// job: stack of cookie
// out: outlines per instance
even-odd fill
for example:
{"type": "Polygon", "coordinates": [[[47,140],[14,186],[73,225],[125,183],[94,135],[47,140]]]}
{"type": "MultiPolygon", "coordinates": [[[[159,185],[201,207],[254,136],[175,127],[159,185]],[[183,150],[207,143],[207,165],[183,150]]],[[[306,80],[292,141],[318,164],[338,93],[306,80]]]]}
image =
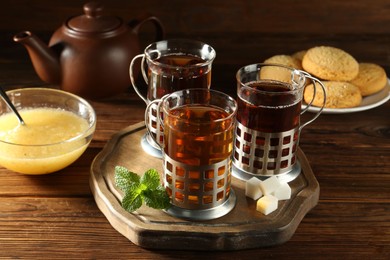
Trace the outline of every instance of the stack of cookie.
{"type": "MultiPolygon", "coordinates": [[[[281,64],[298,69],[302,69],[321,80],[324,84],[327,96],[326,100],[325,107],[330,108],[347,108],[359,106],[363,97],[379,92],[387,85],[387,76],[385,70],[378,65],[371,63],[358,63],[354,57],[342,50],[334,47],[326,46],[318,46],[307,50],[298,52],[291,55],[276,55],[264,61],[264,63],[272,63],[281,64]]],[[[317,87],[313,105],[318,106],[322,106],[324,97],[322,89],[317,87]]],[[[304,97],[305,102],[308,103],[313,99],[314,91],[313,85],[308,85],[305,90],[304,97]]]]}

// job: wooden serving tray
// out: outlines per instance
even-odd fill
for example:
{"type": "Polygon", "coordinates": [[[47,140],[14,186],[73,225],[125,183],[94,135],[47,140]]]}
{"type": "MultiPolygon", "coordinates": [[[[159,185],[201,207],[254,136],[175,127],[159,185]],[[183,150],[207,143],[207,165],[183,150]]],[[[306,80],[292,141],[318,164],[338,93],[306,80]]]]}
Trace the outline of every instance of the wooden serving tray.
{"type": "Polygon", "coordinates": [[[114,178],[114,169],[116,165],[121,165],[136,173],[142,174],[150,168],[156,168],[161,174],[162,170],[162,164],[160,159],[151,156],[144,152],[140,143],[142,137],[146,131],[145,124],[142,122],[131,126],[119,132],[107,143],[105,147],[96,157],[91,165],[90,186],[97,205],[115,229],[135,244],[142,247],[156,249],[201,250],[234,250],[263,247],[281,244],[287,241],[291,238],[305,214],[318,203],[319,195],[319,185],[303,152],[298,150],[297,155],[301,164],[302,172],[296,179],[289,183],[292,189],[292,199],[284,201],[279,201],[279,206],[277,210],[266,216],[256,210],[256,202],[245,196],[245,182],[233,177],[232,185],[237,197],[237,203],[234,209],[228,214],[220,218],[212,220],[195,222],[176,218],[171,216],[160,210],[156,210],[143,205],[140,209],[132,213],[125,211],[121,206],[121,201],[123,194],[115,185],[114,178]]]}

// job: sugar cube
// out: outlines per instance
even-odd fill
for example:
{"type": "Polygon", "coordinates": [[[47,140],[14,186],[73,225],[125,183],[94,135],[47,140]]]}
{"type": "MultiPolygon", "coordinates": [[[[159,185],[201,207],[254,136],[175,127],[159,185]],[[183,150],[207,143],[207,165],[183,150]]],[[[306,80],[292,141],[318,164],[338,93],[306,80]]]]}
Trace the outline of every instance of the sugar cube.
{"type": "Polygon", "coordinates": [[[287,182],[281,182],[281,184],[279,188],[275,190],[272,194],[273,195],[279,199],[277,200],[287,200],[291,198],[291,188],[287,182]]]}
{"type": "Polygon", "coordinates": [[[271,213],[277,209],[278,207],[278,200],[275,196],[271,195],[265,195],[257,201],[256,208],[256,210],[264,214],[265,215],[267,215],[271,213]]]}
{"type": "Polygon", "coordinates": [[[276,190],[281,186],[281,184],[279,180],[276,176],[272,176],[268,178],[260,183],[260,187],[264,195],[269,195],[276,190]]]}
{"type": "Polygon", "coordinates": [[[252,198],[253,200],[257,200],[259,198],[263,195],[261,190],[260,187],[260,183],[263,182],[255,177],[253,177],[246,182],[245,193],[246,196],[252,198]]]}

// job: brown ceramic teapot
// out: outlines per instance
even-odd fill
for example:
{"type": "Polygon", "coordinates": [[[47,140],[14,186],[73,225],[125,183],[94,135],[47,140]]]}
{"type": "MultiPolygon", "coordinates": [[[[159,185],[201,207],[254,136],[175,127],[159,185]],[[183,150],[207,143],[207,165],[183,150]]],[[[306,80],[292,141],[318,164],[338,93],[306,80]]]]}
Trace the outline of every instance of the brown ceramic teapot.
{"type": "Polygon", "coordinates": [[[163,27],[158,18],[150,15],[145,15],[126,24],[118,17],[103,15],[103,7],[99,3],[91,2],[84,5],[84,15],[70,17],[52,36],[48,46],[41,41],[38,37],[28,31],[20,32],[14,36],[14,41],[22,43],[27,49],[37,74],[45,82],[58,85],[63,89],[86,98],[99,99],[122,93],[131,85],[128,73],[130,63],[134,56],[140,53],[138,34],[140,27],[147,22],[152,22],[156,29],[156,40],[162,40],[164,31],[163,27]]]}

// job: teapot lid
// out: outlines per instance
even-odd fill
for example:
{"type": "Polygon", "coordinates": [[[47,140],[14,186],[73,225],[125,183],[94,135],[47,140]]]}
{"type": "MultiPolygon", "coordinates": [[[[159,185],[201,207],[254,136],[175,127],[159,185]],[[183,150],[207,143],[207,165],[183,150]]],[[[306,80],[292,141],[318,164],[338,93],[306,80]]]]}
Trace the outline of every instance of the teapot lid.
{"type": "Polygon", "coordinates": [[[100,3],[94,2],[90,2],[83,5],[84,15],[77,16],[72,18],[68,20],[67,25],[70,29],[80,32],[89,33],[104,32],[111,31],[117,28],[121,25],[122,21],[118,18],[113,16],[102,15],[103,7],[100,3]]]}

